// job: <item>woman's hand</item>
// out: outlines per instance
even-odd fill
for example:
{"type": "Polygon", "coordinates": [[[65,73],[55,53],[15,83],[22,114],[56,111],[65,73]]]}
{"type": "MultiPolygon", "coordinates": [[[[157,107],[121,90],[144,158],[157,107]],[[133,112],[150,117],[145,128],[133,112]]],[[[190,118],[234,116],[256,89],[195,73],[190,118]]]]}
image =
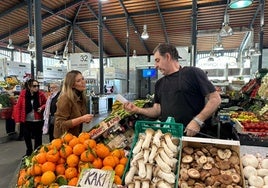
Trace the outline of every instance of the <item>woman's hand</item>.
{"type": "Polygon", "coordinates": [[[84,123],[90,123],[92,120],[94,116],[92,115],[94,114],[86,114],[82,116],[83,122],[84,123]]]}
{"type": "Polygon", "coordinates": [[[123,108],[128,112],[133,113],[137,113],[138,111],[138,107],[131,102],[127,102],[123,104],[123,108]]]}

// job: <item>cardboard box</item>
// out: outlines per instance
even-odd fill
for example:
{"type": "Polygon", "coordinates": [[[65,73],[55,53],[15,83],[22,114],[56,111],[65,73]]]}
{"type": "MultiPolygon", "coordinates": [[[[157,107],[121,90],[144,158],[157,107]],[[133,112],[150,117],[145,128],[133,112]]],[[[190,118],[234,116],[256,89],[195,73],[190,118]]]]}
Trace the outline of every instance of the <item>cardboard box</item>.
{"type": "MultiPolygon", "coordinates": [[[[215,139],[205,138],[191,137],[187,137],[183,136],[182,139],[182,147],[183,149],[186,145],[187,146],[194,148],[194,149],[199,148],[205,147],[206,148],[209,146],[215,146],[216,148],[223,149],[231,149],[229,150],[234,151],[239,155],[239,159],[242,159],[241,158],[240,149],[240,142],[238,141],[231,140],[215,139]]],[[[239,162],[241,178],[242,182],[242,187],[245,187],[245,182],[242,168],[243,169],[241,161],[242,160],[238,160],[241,162],[239,162]]],[[[180,160],[180,167],[182,163],[180,160]]],[[[181,156],[181,160],[183,157],[184,156],[181,156]]],[[[180,152],[183,153],[183,152],[184,151],[180,152]]]]}

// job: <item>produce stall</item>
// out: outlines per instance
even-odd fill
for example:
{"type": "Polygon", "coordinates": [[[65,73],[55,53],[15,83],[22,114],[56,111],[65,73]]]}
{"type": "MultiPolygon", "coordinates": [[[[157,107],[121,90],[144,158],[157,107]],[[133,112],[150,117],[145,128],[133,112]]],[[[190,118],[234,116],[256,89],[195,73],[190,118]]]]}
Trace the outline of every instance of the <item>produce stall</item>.
{"type": "MultiPolygon", "coordinates": [[[[183,126],[170,121],[160,122],[153,120],[148,120],[144,117],[126,112],[122,107],[122,103],[116,100],[113,104],[111,113],[88,132],[84,132],[78,137],[66,134],[60,139],[55,139],[50,143],[42,147],[24,160],[18,175],[17,187],[27,184],[29,188],[41,185],[45,187],[55,186],[66,188],[71,186],[88,185],[93,182],[83,176],[90,173],[92,169],[97,169],[96,174],[110,170],[114,172],[109,175],[109,180],[102,182],[114,182],[108,187],[146,187],[154,185],[169,187],[189,187],[193,186],[206,187],[210,186],[219,187],[226,187],[230,185],[237,188],[254,186],[258,187],[267,186],[267,167],[260,162],[266,163],[267,152],[266,113],[266,99],[258,98],[259,94],[253,97],[244,96],[243,100],[238,101],[242,104],[236,108],[223,108],[218,119],[231,125],[233,133],[238,136],[231,140],[190,137],[183,137],[183,126]],[[244,176],[244,168],[249,165],[243,157],[250,151],[259,161],[253,178],[249,175],[244,176]],[[252,146],[255,140],[251,142],[244,142],[241,135],[254,135],[262,140],[257,144],[261,147],[252,146]],[[246,101],[254,101],[255,112],[248,111],[246,101]],[[247,127],[246,123],[250,123],[255,128],[247,127]]],[[[153,103],[150,99],[133,101],[138,107],[145,107],[153,103]]]]}

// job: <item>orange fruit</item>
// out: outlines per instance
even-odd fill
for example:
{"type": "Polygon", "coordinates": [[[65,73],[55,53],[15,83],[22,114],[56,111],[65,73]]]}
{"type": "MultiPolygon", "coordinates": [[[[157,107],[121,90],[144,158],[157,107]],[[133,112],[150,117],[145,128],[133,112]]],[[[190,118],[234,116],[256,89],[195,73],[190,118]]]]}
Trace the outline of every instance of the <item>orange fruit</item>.
{"type": "Polygon", "coordinates": [[[113,156],[115,163],[115,165],[118,165],[120,162],[119,158],[115,156],[113,156]]]}
{"type": "Polygon", "coordinates": [[[61,156],[57,162],[57,164],[65,164],[66,161],[65,158],[62,157],[61,156]]]}
{"type": "Polygon", "coordinates": [[[73,136],[73,138],[69,141],[68,145],[72,147],[72,148],[77,144],[79,143],[79,139],[75,136],[73,136]]]}
{"type": "Polygon", "coordinates": [[[73,178],[69,180],[68,185],[72,186],[76,186],[78,182],[78,177],[73,177],[73,178]]]}
{"type": "Polygon", "coordinates": [[[65,173],[65,168],[64,164],[59,164],[55,166],[57,167],[55,169],[56,175],[64,175],[65,173]]]}
{"type": "Polygon", "coordinates": [[[100,169],[105,170],[113,170],[113,167],[109,166],[104,166],[100,169]]]}
{"type": "Polygon", "coordinates": [[[80,142],[80,143],[84,143],[84,141],[90,138],[90,136],[88,132],[81,132],[78,137],[78,138],[80,142]]]}
{"type": "Polygon", "coordinates": [[[96,146],[97,143],[96,142],[94,139],[89,139],[85,140],[83,144],[86,146],[87,149],[88,147],[92,149],[96,146]]]}
{"type": "Polygon", "coordinates": [[[90,150],[85,150],[80,156],[80,160],[83,162],[90,162],[94,161],[95,157],[90,150]]]}
{"type": "Polygon", "coordinates": [[[34,164],[34,165],[30,167],[30,173],[32,176],[41,175],[42,173],[42,167],[38,164],[34,164]]]}
{"type": "Polygon", "coordinates": [[[76,144],[73,148],[73,153],[78,156],[80,156],[85,150],[85,146],[81,143],[76,144]]]}
{"type": "Polygon", "coordinates": [[[61,138],[63,142],[67,144],[72,140],[74,136],[70,133],[66,132],[61,138]]]}
{"type": "Polygon", "coordinates": [[[79,157],[77,155],[73,154],[72,154],[68,156],[66,162],[67,163],[69,167],[74,167],[78,166],[79,162],[79,157]]]}
{"type": "Polygon", "coordinates": [[[64,144],[63,144],[59,151],[60,155],[62,158],[67,158],[71,153],[72,155],[73,150],[71,146],[64,144]]]}
{"type": "Polygon", "coordinates": [[[62,139],[58,138],[56,138],[51,141],[51,145],[52,149],[56,148],[58,151],[62,145],[62,139]]]}
{"type": "Polygon", "coordinates": [[[54,172],[56,167],[55,163],[49,161],[45,162],[44,165],[43,163],[41,167],[42,169],[43,174],[45,172],[50,171],[54,172]]]}
{"type": "Polygon", "coordinates": [[[109,155],[110,155],[110,151],[109,147],[103,144],[104,143],[99,143],[94,147],[96,148],[94,148],[97,155],[99,157],[102,159],[103,159],[109,155]]]}
{"type": "Polygon", "coordinates": [[[117,175],[115,175],[114,178],[114,183],[117,185],[122,185],[122,179],[117,175]]]}
{"type": "Polygon", "coordinates": [[[73,178],[78,176],[78,172],[76,168],[74,167],[68,167],[65,171],[65,175],[66,179],[70,179],[69,180],[73,178]]]}
{"type": "Polygon", "coordinates": [[[47,161],[46,157],[46,153],[44,152],[40,153],[37,154],[37,155],[33,157],[33,161],[35,161],[40,164],[42,164],[46,162],[47,161]]]}
{"type": "Polygon", "coordinates": [[[109,155],[115,156],[120,159],[121,157],[121,153],[119,149],[116,149],[110,152],[112,153],[109,155]]]}
{"type": "Polygon", "coordinates": [[[123,177],[122,176],[124,172],[125,166],[121,164],[118,164],[114,169],[116,175],[118,175],[119,177],[123,177]]]}
{"type": "Polygon", "coordinates": [[[25,184],[26,182],[26,177],[25,179],[26,173],[26,169],[22,169],[19,171],[19,175],[17,183],[19,187],[20,186],[21,186],[25,184]]]}
{"type": "Polygon", "coordinates": [[[112,156],[108,156],[104,158],[103,161],[103,166],[112,166],[110,167],[114,168],[116,164],[115,158],[112,156]]]}
{"type": "Polygon", "coordinates": [[[41,176],[34,176],[34,182],[35,188],[39,183],[40,185],[41,180],[41,176]]]}
{"type": "Polygon", "coordinates": [[[40,153],[45,152],[47,152],[49,150],[47,145],[42,145],[40,149],[39,150],[40,153]]]}
{"type": "Polygon", "coordinates": [[[59,150],[53,149],[51,150],[49,150],[46,154],[46,160],[51,162],[55,163],[59,160],[60,156],[59,152],[57,151],[59,150]]]}
{"type": "Polygon", "coordinates": [[[126,157],[122,157],[119,162],[121,164],[126,165],[128,161],[128,158],[126,157]]]}
{"type": "Polygon", "coordinates": [[[122,157],[126,157],[126,155],[124,149],[117,149],[120,151],[121,157],[122,159],[122,157]]]}
{"type": "Polygon", "coordinates": [[[55,172],[49,171],[47,171],[43,173],[41,177],[41,183],[44,185],[49,185],[53,183],[55,181],[56,177],[54,173],[55,172]]]}
{"type": "Polygon", "coordinates": [[[102,163],[102,159],[100,158],[95,158],[93,162],[92,163],[93,167],[99,169],[101,169],[103,165],[102,163]]]}

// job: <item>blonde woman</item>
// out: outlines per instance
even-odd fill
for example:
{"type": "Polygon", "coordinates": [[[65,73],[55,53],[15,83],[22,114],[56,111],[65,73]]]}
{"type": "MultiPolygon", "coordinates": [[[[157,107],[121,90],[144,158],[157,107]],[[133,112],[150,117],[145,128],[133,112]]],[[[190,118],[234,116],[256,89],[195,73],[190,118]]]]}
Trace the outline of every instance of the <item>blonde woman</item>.
{"type": "Polygon", "coordinates": [[[63,84],[61,93],[58,99],[57,104],[57,109],[54,115],[55,115],[54,133],[54,137],[57,138],[61,137],[66,131],[76,136],[78,136],[82,131],[83,123],[88,123],[92,121],[93,115],[91,114],[87,114],[86,105],[86,95],[85,97],[86,84],[85,80],[81,72],[77,70],[72,70],[66,74],[63,84]]]}

